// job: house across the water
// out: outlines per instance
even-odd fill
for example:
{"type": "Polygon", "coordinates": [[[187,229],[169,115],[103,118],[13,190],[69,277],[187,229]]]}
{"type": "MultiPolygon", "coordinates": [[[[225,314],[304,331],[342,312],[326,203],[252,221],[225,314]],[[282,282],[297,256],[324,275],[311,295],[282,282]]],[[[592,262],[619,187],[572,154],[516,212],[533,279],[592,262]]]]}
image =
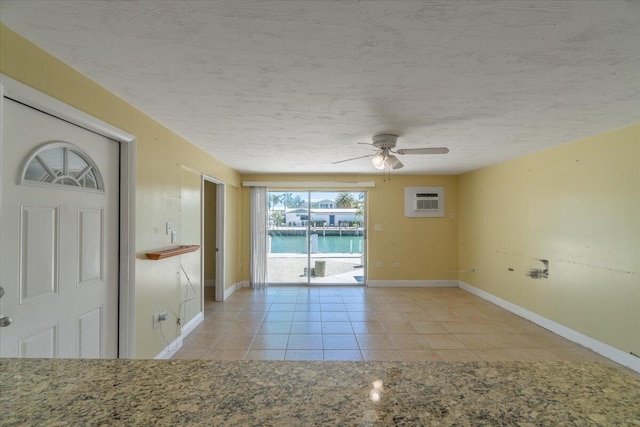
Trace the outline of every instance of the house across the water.
{"type": "Polygon", "coordinates": [[[313,208],[309,209],[305,208],[287,208],[285,211],[285,226],[306,226],[309,220],[313,226],[340,227],[352,227],[357,223],[362,224],[363,220],[362,216],[358,214],[358,209],[354,208],[313,208]]]}

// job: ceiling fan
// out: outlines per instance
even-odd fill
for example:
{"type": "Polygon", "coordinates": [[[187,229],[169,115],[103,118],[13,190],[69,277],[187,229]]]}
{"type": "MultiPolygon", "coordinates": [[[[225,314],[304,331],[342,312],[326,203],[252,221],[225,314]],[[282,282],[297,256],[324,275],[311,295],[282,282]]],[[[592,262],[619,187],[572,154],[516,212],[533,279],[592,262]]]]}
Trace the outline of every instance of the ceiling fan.
{"type": "Polygon", "coordinates": [[[372,137],[372,143],[365,143],[359,142],[358,144],[370,145],[376,148],[376,153],[338,161],[331,163],[334,164],[370,157],[375,168],[382,170],[387,166],[393,169],[401,169],[404,165],[394,154],[404,155],[409,154],[447,154],[450,150],[445,147],[419,148],[409,149],[402,149],[394,150],[398,136],[394,134],[380,134],[372,137]]]}

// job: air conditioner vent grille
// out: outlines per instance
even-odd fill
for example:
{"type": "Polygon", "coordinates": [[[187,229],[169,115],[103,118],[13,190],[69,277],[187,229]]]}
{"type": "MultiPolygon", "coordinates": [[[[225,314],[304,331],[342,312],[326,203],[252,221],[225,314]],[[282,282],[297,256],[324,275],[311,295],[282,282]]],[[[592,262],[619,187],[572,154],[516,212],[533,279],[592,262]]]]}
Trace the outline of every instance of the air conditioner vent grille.
{"type": "Polygon", "coordinates": [[[438,200],[436,199],[431,200],[427,199],[423,200],[418,199],[417,201],[416,199],[416,209],[419,210],[437,210],[439,206],[438,200]]]}
{"type": "Polygon", "coordinates": [[[444,187],[405,187],[405,217],[444,217],[444,187]]]}

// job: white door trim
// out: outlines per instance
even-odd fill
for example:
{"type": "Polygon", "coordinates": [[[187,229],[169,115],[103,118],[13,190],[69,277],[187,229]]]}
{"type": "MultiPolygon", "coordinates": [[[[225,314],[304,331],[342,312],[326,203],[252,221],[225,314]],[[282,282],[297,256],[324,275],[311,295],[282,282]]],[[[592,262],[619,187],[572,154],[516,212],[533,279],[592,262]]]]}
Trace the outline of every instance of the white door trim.
{"type": "MultiPolygon", "coordinates": [[[[6,97],[103,136],[120,143],[120,228],[119,251],[120,255],[119,274],[119,327],[118,358],[130,358],[135,357],[135,199],[136,137],[56,99],[23,84],[3,74],[0,74],[0,121],[5,97],[6,97]]],[[[2,171],[0,166],[0,190],[2,187],[2,171]]],[[[0,153],[3,145],[1,131],[0,133],[0,153]]],[[[0,226],[0,239],[3,232],[0,226]]],[[[2,202],[0,193],[0,209],[2,202]]]]}
{"type": "MultiPolygon", "coordinates": [[[[224,293],[225,283],[224,259],[225,253],[225,194],[226,188],[224,182],[218,180],[209,176],[202,174],[201,187],[201,240],[204,244],[205,239],[204,232],[204,204],[205,190],[204,186],[206,181],[216,184],[216,248],[218,248],[216,254],[215,301],[224,301],[225,297],[224,293]]],[[[201,253],[201,277],[204,277],[204,249],[201,253]]],[[[202,310],[204,313],[204,297],[202,300],[203,305],[202,310]]],[[[204,289],[201,289],[201,295],[204,295],[204,289]]]]}

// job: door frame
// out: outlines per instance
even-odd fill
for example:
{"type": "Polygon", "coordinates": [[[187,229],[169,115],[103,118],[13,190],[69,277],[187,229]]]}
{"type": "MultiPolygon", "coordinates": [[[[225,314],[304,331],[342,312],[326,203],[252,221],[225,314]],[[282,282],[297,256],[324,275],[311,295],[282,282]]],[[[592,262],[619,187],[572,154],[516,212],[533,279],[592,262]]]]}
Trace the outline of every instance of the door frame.
{"type": "MultiPolygon", "coordinates": [[[[119,197],[119,273],[118,282],[119,292],[118,315],[118,358],[133,358],[135,354],[135,197],[136,155],[136,137],[101,120],[19,82],[4,74],[0,74],[0,154],[4,143],[2,136],[2,123],[4,99],[8,98],[67,122],[115,141],[120,144],[120,167],[119,176],[120,180],[119,197]]],[[[0,213],[2,205],[2,166],[0,161],[0,213]]],[[[0,239],[2,236],[2,223],[0,217],[0,239]]]]}
{"type": "MultiPolygon", "coordinates": [[[[331,186],[317,188],[317,186],[311,185],[306,186],[294,189],[281,187],[271,188],[267,186],[267,199],[270,192],[279,193],[284,193],[288,192],[295,193],[307,193],[307,197],[309,201],[306,208],[307,217],[305,238],[307,265],[307,272],[311,272],[311,242],[310,238],[311,234],[311,193],[339,193],[343,192],[356,193],[364,193],[363,234],[363,251],[361,256],[363,272],[363,283],[351,284],[353,283],[324,283],[312,282],[312,278],[310,274],[306,274],[306,282],[283,282],[269,283],[269,285],[282,285],[305,286],[309,287],[316,286],[367,286],[368,268],[367,260],[368,246],[368,231],[367,227],[368,221],[368,207],[369,193],[367,189],[373,185],[367,185],[353,188],[349,187],[344,189],[337,187],[341,189],[336,189],[331,186]]],[[[336,221],[335,215],[329,215],[334,217],[334,223],[340,221],[336,221]]],[[[245,182],[243,185],[255,184],[245,182]]]]}
{"type": "MultiPolygon", "coordinates": [[[[225,183],[207,175],[201,174],[201,241],[204,245],[205,239],[205,228],[204,224],[205,208],[205,181],[216,185],[216,257],[215,261],[216,265],[215,284],[215,301],[224,301],[225,297],[225,272],[224,268],[225,250],[225,192],[226,190],[225,183]]],[[[206,248],[201,251],[201,277],[204,278],[204,255],[206,248]]],[[[201,295],[204,295],[204,279],[201,282],[201,295]]],[[[204,314],[204,298],[203,296],[201,310],[204,314]]]]}

